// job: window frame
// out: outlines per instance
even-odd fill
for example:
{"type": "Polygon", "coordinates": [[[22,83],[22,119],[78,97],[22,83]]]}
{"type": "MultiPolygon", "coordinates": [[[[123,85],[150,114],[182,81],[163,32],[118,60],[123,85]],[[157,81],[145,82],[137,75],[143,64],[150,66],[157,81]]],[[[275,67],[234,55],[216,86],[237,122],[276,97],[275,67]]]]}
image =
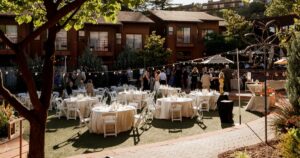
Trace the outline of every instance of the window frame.
{"type": "Polygon", "coordinates": [[[138,50],[143,48],[143,35],[141,34],[126,34],[126,47],[131,49],[138,50]],[[130,41],[129,36],[132,36],[131,40],[133,41],[130,41]],[[138,42],[136,41],[141,40],[138,42]],[[131,42],[133,43],[130,43],[131,42]]]}
{"type": "Polygon", "coordinates": [[[64,51],[68,50],[68,31],[67,31],[63,29],[61,29],[58,33],[57,31],[55,42],[55,50],[58,51],[64,51]]]}
{"type": "Polygon", "coordinates": [[[109,50],[109,44],[108,39],[109,33],[106,31],[90,31],[89,34],[89,46],[93,51],[104,52],[108,52],[109,50]],[[91,38],[93,33],[96,35],[95,42],[92,41],[95,40],[91,38]],[[92,44],[93,43],[95,44],[92,44]],[[98,45],[100,46],[97,46],[98,45]]]}
{"type": "Polygon", "coordinates": [[[190,44],[192,43],[191,36],[191,27],[187,26],[182,26],[178,27],[178,28],[176,32],[176,43],[185,44],[190,44]],[[190,31],[185,30],[187,29],[190,31]],[[187,33],[189,34],[184,34],[187,33]]]}

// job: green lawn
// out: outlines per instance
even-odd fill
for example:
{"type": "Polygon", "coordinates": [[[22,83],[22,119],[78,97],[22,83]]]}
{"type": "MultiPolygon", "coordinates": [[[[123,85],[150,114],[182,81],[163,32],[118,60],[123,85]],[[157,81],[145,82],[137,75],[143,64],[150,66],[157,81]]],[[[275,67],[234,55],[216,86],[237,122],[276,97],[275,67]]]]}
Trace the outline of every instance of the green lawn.
{"type": "MultiPolygon", "coordinates": [[[[54,117],[53,113],[50,112],[47,123],[46,136],[46,142],[45,149],[47,158],[54,158],[65,157],[73,155],[95,152],[100,152],[104,150],[131,146],[151,143],[174,139],[181,137],[194,135],[222,129],[221,123],[218,115],[218,111],[212,111],[204,113],[204,120],[203,124],[196,123],[196,119],[185,118],[182,123],[178,122],[172,122],[169,120],[154,120],[150,125],[145,127],[147,129],[140,129],[140,134],[139,140],[134,136],[132,131],[121,133],[116,137],[110,137],[104,138],[103,135],[90,134],[87,127],[78,127],[79,120],[67,120],[64,118],[59,119],[54,117]]],[[[242,106],[241,112],[242,116],[242,122],[245,123],[256,119],[262,116],[257,114],[251,113],[244,110],[245,106],[242,106]]],[[[235,101],[234,112],[234,119],[235,123],[238,123],[238,109],[237,104],[235,101]]],[[[29,130],[29,126],[26,122],[24,136],[28,141],[29,130]]],[[[246,105],[246,102],[242,102],[242,105],[246,105]]]]}

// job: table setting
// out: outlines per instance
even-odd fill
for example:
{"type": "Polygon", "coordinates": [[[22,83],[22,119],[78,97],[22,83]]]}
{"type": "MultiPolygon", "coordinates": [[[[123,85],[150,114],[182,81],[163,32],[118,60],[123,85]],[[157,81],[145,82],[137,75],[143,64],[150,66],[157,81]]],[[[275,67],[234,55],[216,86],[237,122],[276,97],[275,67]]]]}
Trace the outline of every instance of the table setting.
{"type": "Polygon", "coordinates": [[[117,133],[124,132],[130,130],[131,130],[132,127],[134,123],[134,116],[136,113],[136,108],[132,106],[120,104],[118,103],[114,103],[111,105],[105,105],[97,106],[98,104],[93,108],[91,110],[90,121],[88,126],[90,134],[91,133],[101,134],[104,133],[103,126],[103,120],[102,115],[106,113],[116,113],[117,117],[117,133]]]}
{"type": "Polygon", "coordinates": [[[156,99],[156,107],[158,107],[155,112],[154,117],[158,119],[170,119],[170,109],[172,104],[178,104],[182,105],[182,116],[185,117],[192,117],[193,115],[193,109],[192,105],[193,99],[191,98],[183,97],[171,96],[169,97],[156,99]]]}

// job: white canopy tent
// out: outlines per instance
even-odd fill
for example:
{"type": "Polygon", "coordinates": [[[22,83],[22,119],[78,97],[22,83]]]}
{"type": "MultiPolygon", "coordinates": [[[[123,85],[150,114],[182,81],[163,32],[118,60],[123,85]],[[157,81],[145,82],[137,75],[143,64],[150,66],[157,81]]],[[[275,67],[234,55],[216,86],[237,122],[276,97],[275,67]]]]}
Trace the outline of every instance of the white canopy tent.
{"type": "Polygon", "coordinates": [[[201,64],[233,64],[234,62],[226,58],[221,56],[222,55],[215,55],[211,57],[210,57],[207,59],[201,62],[201,64]]]}

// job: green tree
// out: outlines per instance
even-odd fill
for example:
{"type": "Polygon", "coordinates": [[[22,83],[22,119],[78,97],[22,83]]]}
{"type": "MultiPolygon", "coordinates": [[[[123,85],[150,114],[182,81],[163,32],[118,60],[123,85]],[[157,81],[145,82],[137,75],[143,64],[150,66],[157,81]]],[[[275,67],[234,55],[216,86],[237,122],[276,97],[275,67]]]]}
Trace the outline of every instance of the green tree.
{"type": "Polygon", "coordinates": [[[297,1],[299,0],[272,0],[267,6],[265,13],[266,16],[270,16],[271,17],[277,16],[290,15],[292,12],[293,4],[297,1]]]}
{"type": "Polygon", "coordinates": [[[103,71],[103,63],[101,58],[94,54],[88,49],[90,48],[86,48],[79,58],[78,59],[78,66],[84,67],[82,68],[87,72],[103,71]]]}
{"type": "Polygon", "coordinates": [[[130,67],[132,68],[136,68],[140,66],[141,66],[140,56],[139,55],[137,51],[138,50],[128,49],[130,48],[125,48],[125,50],[120,53],[117,58],[116,65],[116,67],[122,69],[126,69],[130,67]]]}
{"type": "Polygon", "coordinates": [[[165,49],[164,46],[165,38],[163,38],[159,35],[156,35],[155,31],[152,32],[152,33],[146,40],[144,48],[145,49],[140,52],[141,57],[144,62],[144,66],[146,67],[150,66],[154,66],[166,64],[167,61],[171,54],[171,50],[169,49],[165,49]]]}
{"type": "Polygon", "coordinates": [[[23,0],[2,0],[0,3],[0,12],[5,13],[11,13],[15,15],[16,21],[20,24],[28,24],[36,27],[33,31],[29,33],[16,43],[11,42],[9,38],[5,36],[4,32],[0,30],[0,37],[3,42],[14,51],[16,58],[16,63],[19,67],[19,71],[22,73],[22,77],[27,88],[33,106],[33,110],[26,109],[19,100],[4,87],[2,73],[0,76],[0,92],[5,99],[24,117],[29,121],[30,125],[29,151],[28,156],[31,158],[44,158],[45,131],[47,115],[52,91],[53,79],[53,65],[55,61],[55,44],[56,34],[61,28],[69,29],[73,28],[78,29],[82,28],[86,22],[92,23],[96,23],[98,18],[102,15],[106,20],[115,21],[116,14],[117,14],[121,7],[121,3],[132,7],[138,4],[142,0],[113,0],[109,1],[95,0],[23,0]],[[39,35],[48,29],[48,36],[45,42],[42,75],[41,73],[42,81],[41,94],[38,98],[36,86],[27,61],[26,60],[26,51],[30,43],[39,35]]]}
{"type": "Polygon", "coordinates": [[[250,5],[245,5],[247,6],[241,8],[237,10],[238,14],[245,17],[247,19],[259,19],[264,17],[264,13],[266,9],[266,8],[265,4],[259,1],[255,1],[250,3],[248,4],[250,5]]]}
{"type": "Polygon", "coordinates": [[[252,27],[252,23],[251,22],[246,20],[245,17],[238,15],[236,11],[230,10],[223,10],[223,16],[225,20],[228,24],[226,27],[227,31],[226,29],[227,36],[230,36],[239,35],[240,37],[249,32],[252,27]]]}

